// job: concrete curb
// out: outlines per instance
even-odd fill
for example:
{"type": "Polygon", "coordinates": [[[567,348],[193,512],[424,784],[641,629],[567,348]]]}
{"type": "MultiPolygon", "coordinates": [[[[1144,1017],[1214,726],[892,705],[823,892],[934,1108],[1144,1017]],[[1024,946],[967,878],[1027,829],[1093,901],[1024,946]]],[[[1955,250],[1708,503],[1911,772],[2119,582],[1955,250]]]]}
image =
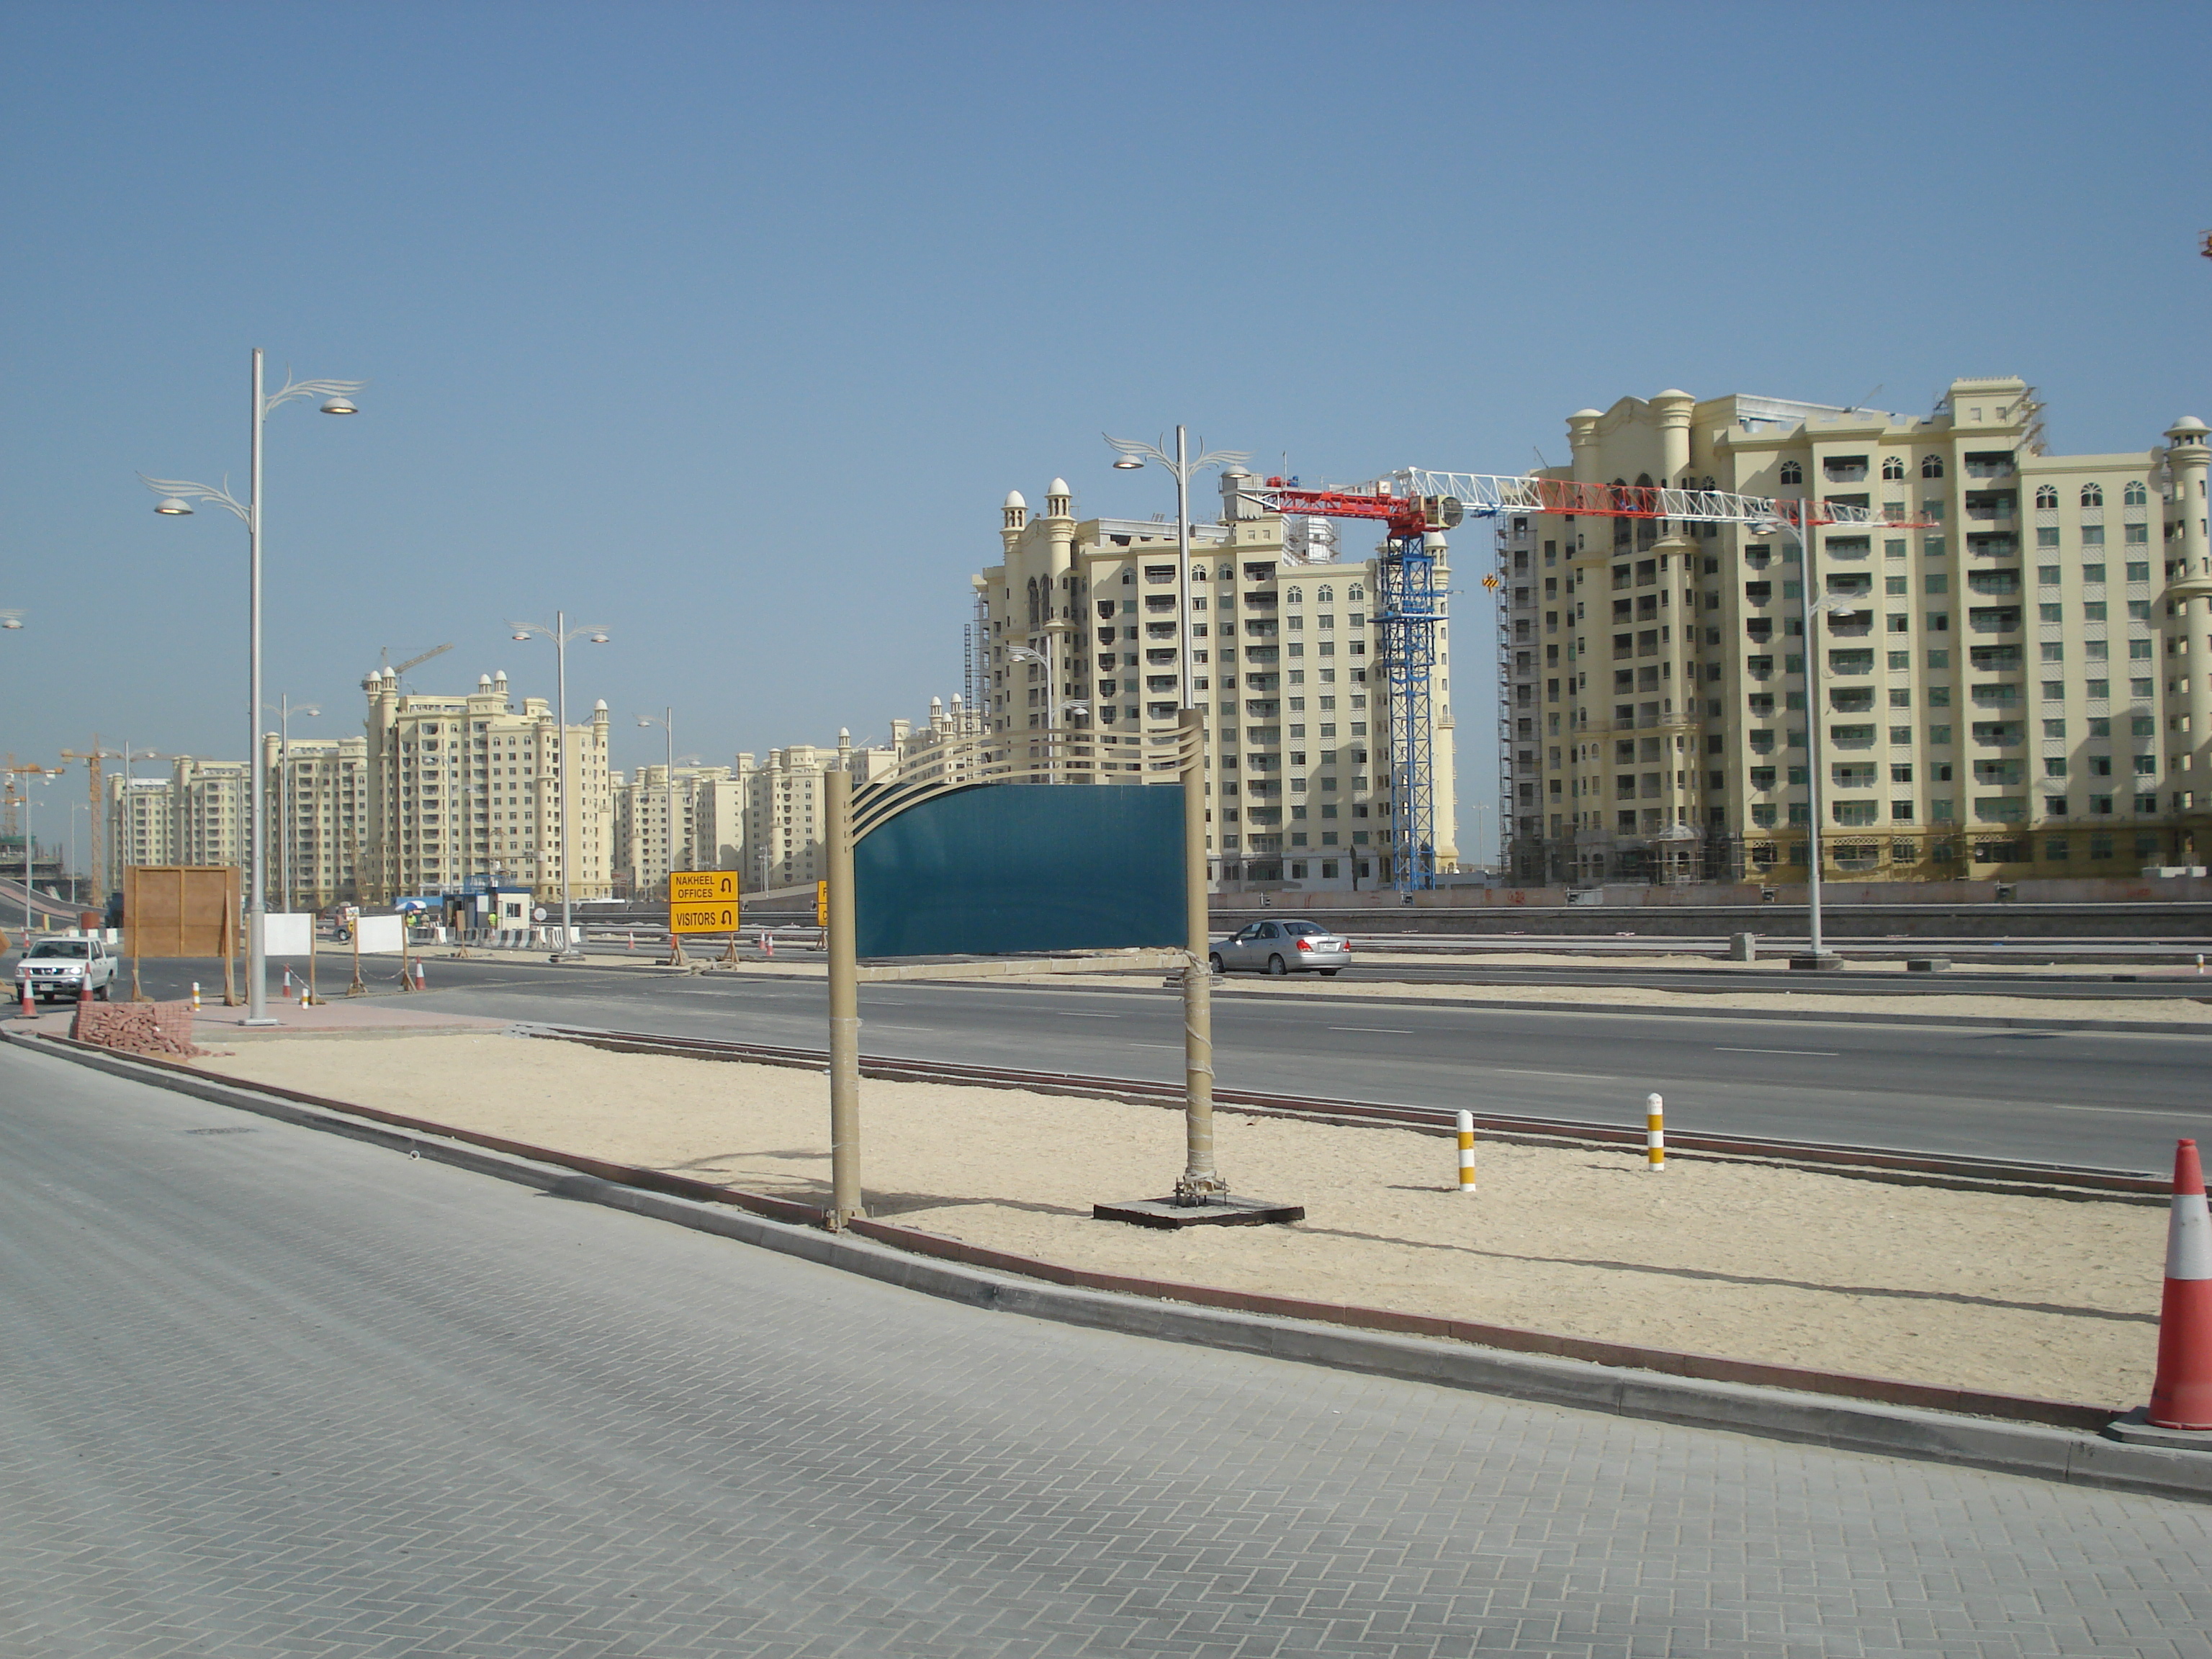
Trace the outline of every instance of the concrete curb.
{"type": "Polygon", "coordinates": [[[750,1212],[732,1205],[649,1190],[521,1156],[384,1125],[234,1084],[0,1031],[18,1048],[231,1108],[730,1239],[965,1305],[1124,1334],[1188,1344],[1553,1405],[1875,1455],[1954,1464],[2074,1485],[2212,1503],[2212,1461],[2200,1454],[2122,1443],[2083,1431],[1659,1373],[1041,1282],[915,1255],[856,1236],[750,1212]]]}

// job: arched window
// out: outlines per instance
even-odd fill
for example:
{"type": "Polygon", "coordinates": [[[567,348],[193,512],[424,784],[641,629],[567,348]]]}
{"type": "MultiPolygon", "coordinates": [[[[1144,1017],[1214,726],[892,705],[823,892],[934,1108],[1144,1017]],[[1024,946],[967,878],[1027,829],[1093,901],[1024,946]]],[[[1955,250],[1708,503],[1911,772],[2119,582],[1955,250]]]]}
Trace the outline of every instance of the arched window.
{"type": "Polygon", "coordinates": [[[2039,509],[2055,509],[2057,506],[2057,493],[2054,486],[2045,485],[2038,487],[2034,497],[2034,507],[2039,509]]]}
{"type": "Polygon", "coordinates": [[[1231,564],[1224,563],[1218,568],[1218,579],[1224,581],[1233,580],[1234,568],[1231,564]]]}
{"type": "Polygon", "coordinates": [[[1644,488],[1652,487],[1653,480],[1648,473],[1640,473],[1637,481],[1638,487],[1644,488]]]}
{"type": "Polygon", "coordinates": [[[1702,481],[1700,488],[1707,491],[1714,490],[1717,487],[1715,479],[1711,476],[1706,476],[1702,481]]]}
{"type": "Polygon", "coordinates": [[[1881,477],[1885,480],[1902,480],[1905,476],[1903,457],[1893,454],[1885,456],[1882,465],[1881,477]]]}
{"type": "Polygon", "coordinates": [[[1194,582],[1202,583],[1207,580],[1207,571],[1202,564],[1194,564],[1190,570],[1190,580],[1194,582]]]}
{"type": "Polygon", "coordinates": [[[1285,591],[1285,602],[1290,605],[1303,604],[1303,591],[1300,587],[1293,586],[1285,591]]]}
{"type": "Polygon", "coordinates": [[[1324,586],[1317,590],[1316,600],[1318,604],[1333,604],[1334,598],[1333,586],[1324,586]]]}
{"type": "Polygon", "coordinates": [[[1802,471],[1800,465],[1795,459],[1783,462],[1779,474],[1779,482],[1784,484],[1801,484],[1802,481],[1802,471]]]}
{"type": "Polygon", "coordinates": [[[2085,507],[2100,507],[2105,504],[2101,484],[2092,483],[2082,486],[2080,496],[2080,505],[2085,507]]]}
{"type": "Polygon", "coordinates": [[[2125,486],[2124,500],[2125,505],[2140,506],[2147,504],[2147,493],[2145,484],[2140,480],[2130,480],[2125,486]]]}
{"type": "Polygon", "coordinates": [[[1026,588],[1029,625],[1032,627],[1038,625],[1040,604],[1038,585],[1036,578],[1032,577],[1027,580],[1026,588]]]}
{"type": "Polygon", "coordinates": [[[1354,583],[1347,589],[1347,599],[1352,601],[1358,601],[1364,599],[1364,588],[1361,584],[1354,583]]]}
{"type": "Polygon", "coordinates": [[[1921,476],[1924,478],[1942,478],[1945,475],[1944,462],[1940,455],[1931,453],[1923,457],[1921,463],[1921,476]]]}

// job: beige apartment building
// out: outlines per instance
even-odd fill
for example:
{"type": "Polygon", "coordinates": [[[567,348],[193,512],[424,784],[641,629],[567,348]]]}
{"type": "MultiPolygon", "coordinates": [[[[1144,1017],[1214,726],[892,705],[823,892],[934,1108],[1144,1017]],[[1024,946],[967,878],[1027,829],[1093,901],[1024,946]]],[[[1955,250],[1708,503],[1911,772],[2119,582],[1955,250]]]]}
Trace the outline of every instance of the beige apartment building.
{"type": "Polygon", "coordinates": [[[213,761],[184,755],[172,758],[167,775],[106,777],[106,835],[118,873],[124,866],[182,863],[229,866],[243,870],[247,861],[246,827],[249,820],[249,768],[243,763],[213,761]]]}
{"type": "Polygon", "coordinates": [[[264,800],[270,820],[267,876],[271,908],[319,910],[337,902],[358,900],[360,864],[368,837],[370,802],[367,738],[293,740],[287,753],[278,734],[264,736],[264,800]]]}
{"type": "Polygon", "coordinates": [[[2115,874],[2202,861],[2212,842],[2203,775],[2212,757],[2212,635],[2189,631],[2212,605],[2206,530],[2207,428],[2184,419],[2142,452],[2061,457],[2045,453],[2038,400],[2020,379],[1960,379],[1925,418],[1739,395],[1701,401],[1676,391],[1568,417],[1573,465],[1544,474],[1584,482],[1671,484],[1867,506],[1882,523],[1815,529],[1808,562],[1790,538],[1742,526],[1527,514],[1500,521],[1501,782],[1514,878],[1528,882],[1805,878],[1812,768],[1820,768],[1824,870],[1857,880],[2115,874]],[[1807,598],[1833,607],[1805,623],[1807,598]]]}
{"type": "Polygon", "coordinates": [[[117,772],[105,777],[108,797],[106,842],[117,868],[110,886],[120,888],[120,869],[125,866],[177,863],[175,853],[177,823],[173,779],[166,776],[125,776],[117,772]]]}
{"type": "Polygon", "coordinates": [[[357,869],[363,902],[381,903],[404,896],[453,891],[489,880],[552,892],[562,883],[560,810],[565,805],[574,864],[568,886],[577,900],[610,896],[614,864],[614,818],[607,755],[609,716],[602,700],[588,721],[560,732],[549,701],[532,697],[515,707],[504,673],[482,677],[472,696],[429,696],[401,693],[396,674],[386,670],[362,682],[368,705],[366,755],[369,836],[357,869]]]}
{"type": "MultiPolygon", "coordinates": [[[[1339,558],[1333,537],[1313,534],[1307,520],[1267,513],[1240,494],[1256,481],[1237,471],[1224,477],[1219,521],[1191,526],[1191,558],[1182,566],[1172,523],[1075,517],[1068,486],[1055,478],[1036,519],[1017,492],[1003,506],[1001,562],[973,576],[988,729],[1011,734],[1056,727],[1096,732],[1102,755],[1125,748],[1133,762],[1146,735],[1174,730],[1186,695],[1205,717],[1210,866],[1221,889],[1336,890],[1382,886],[1393,878],[1386,684],[1378,666],[1375,561],[1339,558]]],[[[1455,787],[1449,623],[1438,623],[1432,697],[1436,868],[1455,870],[1455,787]]],[[[1449,563],[1438,561],[1437,587],[1449,588],[1449,563]]]]}
{"type": "MultiPolygon", "coordinates": [[[[735,768],[681,763],[674,769],[674,867],[678,870],[744,870],[744,811],[752,757],[739,756],[735,768]]],[[[672,843],[670,769],[665,763],[611,775],[617,881],[632,896],[665,895],[672,843]]]]}

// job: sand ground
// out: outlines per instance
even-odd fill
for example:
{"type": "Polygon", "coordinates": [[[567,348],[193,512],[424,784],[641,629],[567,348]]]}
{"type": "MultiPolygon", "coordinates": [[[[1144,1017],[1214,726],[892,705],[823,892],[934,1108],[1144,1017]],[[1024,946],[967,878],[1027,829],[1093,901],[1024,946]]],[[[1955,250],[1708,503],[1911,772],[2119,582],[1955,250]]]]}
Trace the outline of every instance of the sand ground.
{"type": "MultiPolygon", "coordinates": [[[[2154,1354],[2166,1215],[2147,1206],[1953,1192],[1676,1157],[1662,1175],[1644,1171],[1640,1153],[1492,1145],[1479,1148],[1480,1194],[1457,1194],[1451,1140],[1407,1130],[1354,1128],[1221,1114],[1219,1167],[1238,1192],[1304,1203],[1309,1219],[1294,1226],[1156,1232],[1090,1218],[1092,1202],[1164,1192],[1182,1166],[1182,1118],[1175,1110],[1016,1091],[868,1080],[863,1084],[864,1175],[872,1214],[981,1245],[1108,1271],[1428,1313],[1631,1343],[2121,1407],[2145,1397],[2154,1354]]],[[[751,1190],[820,1202],[828,1188],[827,1078],[811,1071],[611,1053],[544,1040],[491,1035],[258,1043],[200,1063],[210,1070],[751,1190]]]]}

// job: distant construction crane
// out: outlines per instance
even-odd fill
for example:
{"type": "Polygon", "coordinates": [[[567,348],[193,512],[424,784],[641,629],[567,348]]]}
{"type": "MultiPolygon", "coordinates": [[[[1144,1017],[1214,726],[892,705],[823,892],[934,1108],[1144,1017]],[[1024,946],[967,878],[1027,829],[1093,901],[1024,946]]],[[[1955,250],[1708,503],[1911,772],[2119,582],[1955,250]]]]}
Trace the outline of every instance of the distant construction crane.
{"type": "Polygon", "coordinates": [[[395,666],[389,661],[390,651],[388,647],[383,649],[381,672],[391,672],[396,678],[406,672],[454,648],[454,642],[447,642],[424,652],[395,666]]]}
{"type": "Polygon", "coordinates": [[[90,750],[84,751],[64,750],[59,752],[64,762],[82,761],[87,765],[90,803],[87,870],[95,883],[106,882],[103,781],[103,760],[123,757],[121,752],[103,750],[98,735],[95,732],[90,750]]]}
{"type": "Polygon", "coordinates": [[[1393,886],[1402,892],[1435,887],[1435,821],[1431,672],[1437,662],[1436,630],[1446,617],[1445,595],[1437,586],[1436,568],[1448,532],[1470,519],[1521,514],[1738,524],[1868,525],[1889,522],[1865,507],[1828,501],[1759,498],[1713,490],[1663,486],[1591,483],[1525,475],[1492,475],[1406,468],[1382,479],[1343,489],[1308,488],[1280,476],[1239,493],[1266,510],[1281,514],[1382,520],[1386,537],[1378,556],[1375,618],[1388,700],[1393,886]]]}

